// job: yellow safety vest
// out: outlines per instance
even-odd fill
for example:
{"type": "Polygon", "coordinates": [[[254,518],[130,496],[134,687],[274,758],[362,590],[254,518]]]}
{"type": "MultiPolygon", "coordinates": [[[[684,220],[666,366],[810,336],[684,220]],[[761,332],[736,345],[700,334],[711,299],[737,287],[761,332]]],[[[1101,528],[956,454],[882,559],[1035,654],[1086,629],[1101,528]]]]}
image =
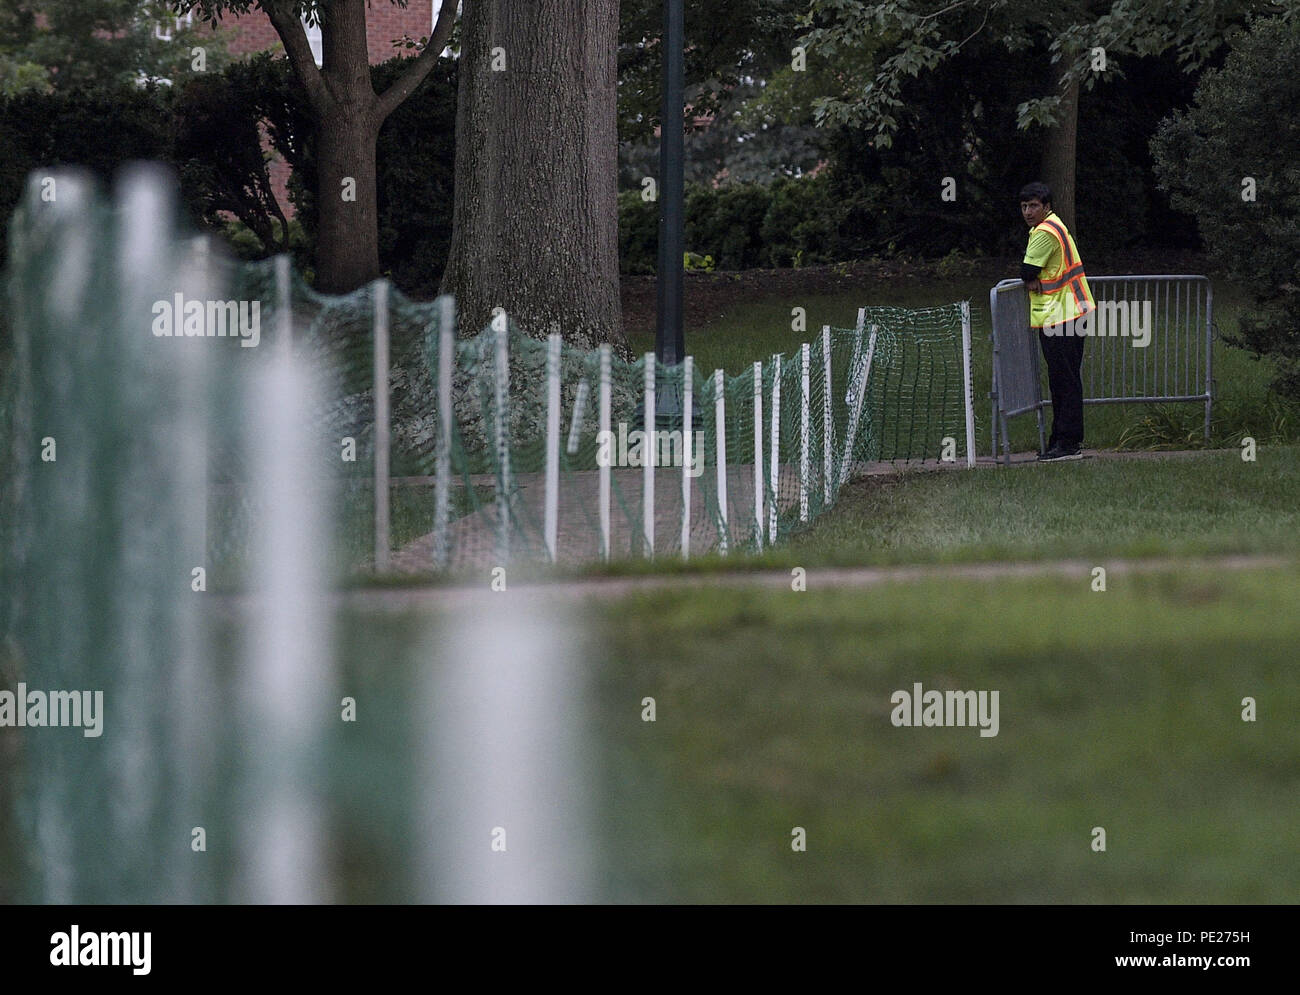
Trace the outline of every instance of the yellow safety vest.
{"type": "Polygon", "coordinates": [[[1048,231],[1056,238],[1061,247],[1059,267],[1052,274],[1044,270],[1040,272],[1041,292],[1030,292],[1030,325],[1034,328],[1049,327],[1073,320],[1096,309],[1096,303],[1088,284],[1081,259],[1072,237],[1059,217],[1053,213],[1032,230],[1031,235],[1040,230],[1048,231]]]}

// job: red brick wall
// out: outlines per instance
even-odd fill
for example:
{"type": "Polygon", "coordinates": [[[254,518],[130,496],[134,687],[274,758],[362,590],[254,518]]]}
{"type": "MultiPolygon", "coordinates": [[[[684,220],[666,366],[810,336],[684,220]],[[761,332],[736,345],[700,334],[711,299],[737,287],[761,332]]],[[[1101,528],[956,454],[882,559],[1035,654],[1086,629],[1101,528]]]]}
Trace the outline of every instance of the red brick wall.
{"type": "Polygon", "coordinates": [[[432,0],[410,0],[405,10],[385,0],[377,0],[367,9],[367,29],[369,58],[372,63],[385,61],[397,54],[412,54],[409,50],[393,48],[393,41],[407,35],[416,40],[429,37],[432,30],[432,0]]]}
{"type": "Polygon", "coordinates": [[[227,31],[233,30],[234,34],[229,43],[229,51],[235,55],[247,55],[266,50],[280,44],[279,37],[266,14],[259,10],[253,10],[242,16],[228,14],[222,18],[219,27],[227,31]]]}
{"type": "MultiPolygon", "coordinates": [[[[367,8],[367,36],[369,61],[373,64],[407,52],[407,50],[394,48],[392,41],[407,35],[417,40],[431,34],[432,22],[433,0],[410,0],[405,10],[386,0],[373,0],[367,8]]],[[[236,31],[229,47],[232,54],[243,55],[266,50],[280,45],[280,40],[267,15],[258,9],[241,16],[227,14],[222,20],[220,27],[236,31]]]]}

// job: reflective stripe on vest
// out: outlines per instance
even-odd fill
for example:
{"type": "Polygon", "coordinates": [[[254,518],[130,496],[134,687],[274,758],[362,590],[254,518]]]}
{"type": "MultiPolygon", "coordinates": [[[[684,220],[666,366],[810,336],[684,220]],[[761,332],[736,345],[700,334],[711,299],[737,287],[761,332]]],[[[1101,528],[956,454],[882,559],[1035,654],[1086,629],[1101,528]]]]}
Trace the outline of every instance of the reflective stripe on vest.
{"type": "Polygon", "coordinates": [[[1079,276],[1084,274],[1082,263],[1078,263],[1069,269],[1060,277],[1054,280],[1041,282],[1041,292],[1048,293],[1058,290],[1079,276]]]}

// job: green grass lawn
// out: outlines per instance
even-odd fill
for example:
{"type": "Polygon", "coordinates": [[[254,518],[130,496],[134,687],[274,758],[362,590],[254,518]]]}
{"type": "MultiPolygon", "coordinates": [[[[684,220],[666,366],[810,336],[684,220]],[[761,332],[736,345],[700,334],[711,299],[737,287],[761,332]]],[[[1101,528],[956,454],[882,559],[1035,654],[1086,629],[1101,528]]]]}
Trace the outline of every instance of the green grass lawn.
{"type": "Polygon", "coordinates": [[[1260,448],[1255,462],[1245,462],[1233,451],[1178,457],[1104,460],[971,471],[923,472],[864,479],[848,487],[837,505],[806,532],[793,538],[786,552],[786,562],[830,564],[1168,555],[1201,555],[1300,551],[1300,446],[1260,448]]]}
{"type": "Polygon", "coordinates": [[[660,898],[691,901],[806,902],[1295,902],[1300,895],[1294,840],[1300,832],[1300,727],[1292,720],[1300,701],[1294,670],[1300,637],[1300,574],[1293,570],[1244,573],[1189,572],[1128,578],[1094,594],[1083,580],[938,581],[864,589],[764,592],[715,589],[657,593],[591,609],[603,656],[597,701],[601,725],[617,764],[608,804],[622,856],[615,872],[660,898]],[[894,728],[889,695],[917,682],[928,688],[1000,690],[1000,732],[991,739],[970,728],[894,728]],[[655,791],[660,807],[650,825],[627,821],[645,790],[655,791]],[[636,706],[644,694],[657,697],[658,721],[641,723],[636,706]],[[1254,696],[1260,720],[1243,723],[1241,701],[1254,696]],[[794,826],[807,830],[808,852],[791,851],[794,826]],[[628,853],[653,854],[655,867],[629,867],[628,853]],[[1107,830],[1106,853],[1089,848],[1095,826],[1107,830]]]}

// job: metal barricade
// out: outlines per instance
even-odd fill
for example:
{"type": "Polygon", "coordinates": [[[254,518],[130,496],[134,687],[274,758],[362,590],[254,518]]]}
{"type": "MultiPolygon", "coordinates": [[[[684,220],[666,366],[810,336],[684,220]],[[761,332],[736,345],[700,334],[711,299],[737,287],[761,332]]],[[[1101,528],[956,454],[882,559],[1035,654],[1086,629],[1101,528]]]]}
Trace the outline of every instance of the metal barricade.
{"type": "MultiPolygon", "coordinates": [[[[1201,402],[1205,408],[1205,437],[1210,438],[1213,390],[1212,365],[1213,328],[1211,283],[1207,277],[1194,275],[1132,275],[1088,277],[1098,308],[1085,330],[1088,337],[1081,374],[1085,404],[1181,402],[1201,402]]],[[[993,354],[991,441],[995,459],[1002,440],[1004,462],[1010,462],[1010,446],[1006,419],[1033,411],[1037,415],[1040,451],[1045,443],[1044,409],[1051,401],[1043,397],[1038,336],[1030,333],[1028,295],[1021,280],[1004,280],[990,290],[993,354]]]]}

